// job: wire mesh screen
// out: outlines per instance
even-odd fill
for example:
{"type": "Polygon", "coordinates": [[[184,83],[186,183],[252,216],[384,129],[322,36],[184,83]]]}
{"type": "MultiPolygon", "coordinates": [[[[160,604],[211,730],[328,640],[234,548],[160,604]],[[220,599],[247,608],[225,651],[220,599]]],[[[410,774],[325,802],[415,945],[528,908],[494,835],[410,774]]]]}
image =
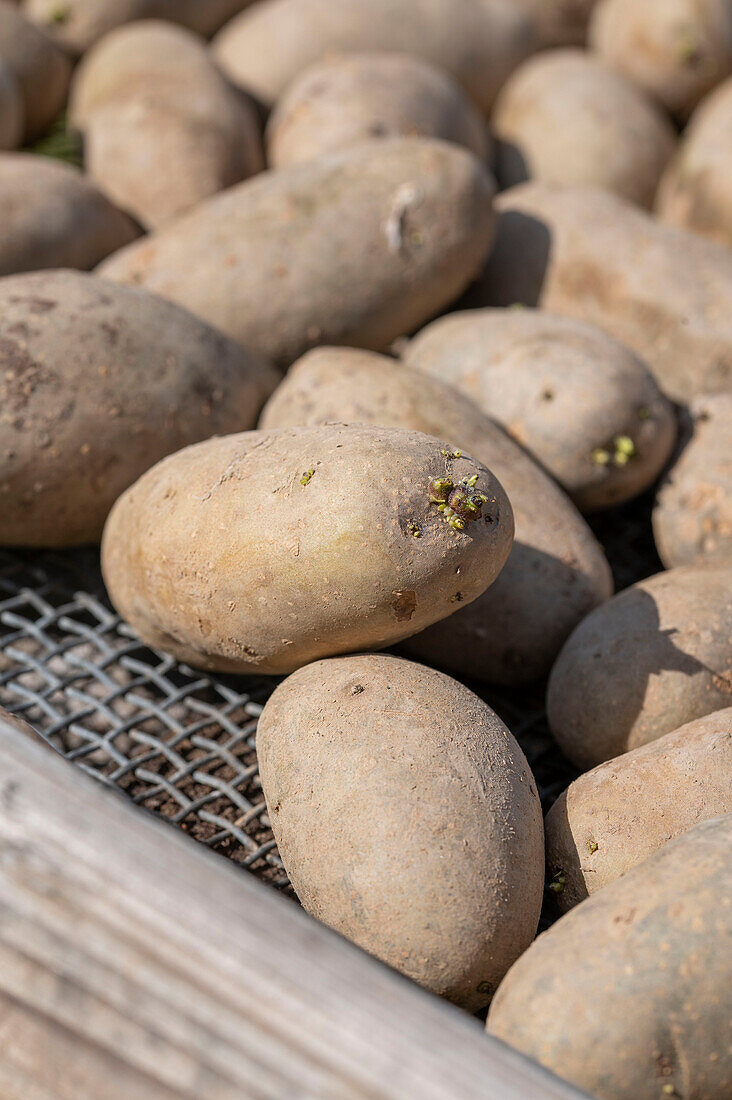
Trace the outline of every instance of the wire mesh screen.
{"type": "MultiPolygon", "coordinates": [[[[68,760],[280,889],[290,889],[273,839],[258,776],[255,739],[258,715],[277,681],[271,678],[222,676],[199,672],[145,646],[112,609],[106,597],[95,551],[39,552],[0,550],[0,706],[22,717],[68,760]]],[[[546,727],[543,684],[515,692],[500,692],[474,686],[518,737],[534,771],[546,808],[574,775],[557,750],[546,727]]],[[[599,518],[594,525],[608,552],[619,589],[659,569],[650,528],[650,501],[647,497],[599,518]]]]}

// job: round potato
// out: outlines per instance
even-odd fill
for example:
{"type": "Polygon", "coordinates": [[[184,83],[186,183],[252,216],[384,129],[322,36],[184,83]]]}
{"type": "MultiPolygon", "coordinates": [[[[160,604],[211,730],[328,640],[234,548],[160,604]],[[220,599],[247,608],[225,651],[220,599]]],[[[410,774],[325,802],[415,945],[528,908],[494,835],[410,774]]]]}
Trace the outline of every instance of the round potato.
{"type": "Polygon", "coordinates": [[[728,0],[627,0],[600,0],[590,25],[590,43],[606,63],[631,80],[672,112],[683,118],[688,116],[702,97],[713,87],[732,73],[732,6],[728,0]]]}
{"type": "Polygon", "coordinates": [[[278,375],[269,367],[184,310],[142,291],[110,284],[75,271],[46,271],[0,279],[0,315],[4,319],[0,340],[0,545],[53,546],[99,541],[106,516],[117,497],[156,461],[186,445],[216,434],[251,428],[278,375]]]}
{"type": "Polygon", "coordinates": [[[410,53],[428,60],[450,73],[464,87],[478,106],[488,111],[501,85],[516,65],[534,50],[539,43],[529,15],[511,0],[412,0],[406,6],[389,0],[338,0],[270,0],[265,4],[257,3],[227,24],[214,41],[214,54],[227,77],[268,106],[274,104],[288,85],[307,67],[332,53],[383,50],[410,53]]]}
{"type": "Polygon", "coordinates": [[[631,499],[654,482],[669,457],[677,431],[674,410],[642,363],[625,347],[591,325],[532,309],[465,311],[447,315],[430,324],[407,345],[404,358],[410,364],[458,388],[529,451],[558,482],[582,511],[594,511],[631,499]]]}
{"type": "Polygon", "coordinates": [[[732,1080],[727,1054],[732,978],[732,907],[729,902],[732,885],[732,814],[696,826],[567,915],[537,939],[509,972],[491,1006],[487,1030],[601,1100],[656,1100],[677,1097],[719,1100],[730,1095],[732,1080]]]}
{"type": "Polygon", "coordinates": [[[553,805],[546,818],[547,867],[552,889],[560,909],[566,911],[595,892],[607,886],[672,839],[703,821],[732,812],[732,706],[698,719],[638,749],[603,764],[575,780],[553,805]]]}
{"type": "Polygon", "coordinates": [[[7,150],[16,148],[22,142],[24,130],[24,107],[18,83],[14,75],[0,57],[0,150],[7,150]]]}
{"type": "Polygon", "coordinates": [[[625,201],[599,189],[560,187],[532,181],[499,195],[495,204],[499,214],[497,239],[482,278],[471,295],[471,304],[505,306],[519,302],[594,323],[636,351],[668,396],[683,403],[694,395],[732,389],[732,251],[691,233],[666,227],[625,201]]]}
{"type": "Polygon", "coordinates": [[[117,501],[105,528],[101,561],[112,602],[146,641],[195,666],[226,671],[285,673],[322,656],[391,645],[456,610],[458,594],[466,603],[480,595],[500,572],[512,545],[513,519],[510,504],[500,484],[484,466],[454,450],[454,445],[421,434],[390,429],[333,426],[241,433],[189,447],[155,466],[117,501]]]}
{"type": "Polygon", "coordinates": [[[306,69],[283,95],[270,118],[267,130],[268,162],[278,168],[311,159],[370,138],[409,136],[444,139],[465,146],[483,161],[488,155],[487,123],[459,85],[448,74],[418,57],[391,53],[360,53],[326,59],[306,69]]]}
{"type": "Polygon", "coordinates": [[[732,559],[732,400],[732,394],[716,394],[697,399],[690,408],[691,430],[689,439],[661,486],[653,516],[653,530],[660,558],[668,568],[708,561],[732,559]]]}
{"type": "Polygon", "coordinates": [[[78,170],[58,161],[29,154],[5,152],[0,155],[0,276],[45,268],[66,267],[89,269],[109,254],[139,237],[139,227],[125,214],[108,201],[78,170]]]}
{"type": "Polygon", "coordinates": [[[583,771],[652,741],[694,719],[729,706],[732,701],[732,562],[673,569],[633,585],[590,614],[574,631],[560,653],[549,680],[547,704],[550,727],[564,754],[583,771]]]}
{"type": "Polygon", "coordinates": [[[538,31],[541,44],[546,47],[568,45],[583,45],[586,39],[589,18],[597,0],[512,0],[529,12],[538,31]]]}
{"type": "Polygon", "coordinates": [[[663,222],[696,232],[728,246],[732,246],[732,79],[729,79],[703,102],[693,116],[685,133],[677,155],[670,164],[661,181],[657,198],[656,213],[663,222]]]}
{"type": "Polygon", "coordinates": [[[532,178],[552,183],[603,187],[645,207],[651,206],[662,173],[676,146],[675,134],[668,118],[639,90],[586,51],[574,49],[543,52],[520,65],[501,90],[492,115],[492,130],[498,141],[497,174],[502,187],[510,187],[532,178]]]}
{"type": "Polygon", "coordinates": [[[32,141],[46,130],[64,106],[71,76],[71,63],[50,39],[24,17],[13,4],[0,0],[0,58],[17,82],[23,103],[24,141],[32,141]]]}
{"type": "Polygon", "coordinates": [[[525,683],[547,674],[564,641],[582,618],[613,592],[610,571],[603,553],[586,524],[557,486],[500,428],[457,391],[428,376],[376,354],[344,348],[319,348],[310,352],[294,365],[265,407],[259,426],[270,428],[315,424],[339,420],[413,429],[429,435],[446,434],[495,473],[509,496],[515,518],[516,540],[498,578],[481,596],[455,613],[408,640],[404,647],[418,658],[466,676],[502,684],[525,683]]]}
{"type": "Polygon", "coordinates": [[[365,143],[289,169],[263,175],[204,202],[187,215],[111,259],[99,270],[107,279],[142,285],[187,307],[252,350],[286,366],[310,347],[322,343],[352,344],[380,350],[419,325],[452,301],[478,272],[493,237],[492,180],[480,162],[468,152],[448,143],[415,139],[392,139],[365,143]]]}
{"type": "Polygon", "coordinates": [[[264,708],[256,734],[260,776],[277,845],[297,895],[308,912],[426,988],[475,1011],[486,1005],[509,966],[529,946],[536,932],[543,892],[541,807],[533,777],[520,747],[492,710],[463,685],[434,670],[390,656],[367,654],[321,661],[300,670],[276,689],[264,708]]]}

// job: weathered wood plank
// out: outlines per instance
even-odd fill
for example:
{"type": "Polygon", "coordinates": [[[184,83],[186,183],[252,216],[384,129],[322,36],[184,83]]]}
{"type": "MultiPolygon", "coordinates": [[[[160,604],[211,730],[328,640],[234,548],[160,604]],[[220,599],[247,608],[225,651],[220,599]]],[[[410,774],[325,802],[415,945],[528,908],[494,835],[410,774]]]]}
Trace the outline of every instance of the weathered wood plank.
{"type": "Polygon", "coordinates": [[[488,1097],[492,1100],[578,1100],[580,1093],[484,1034],[477,1022],[412,985],[308,917],[298,906],[101,786],[0,720],[0,1095],[10,1100],[173,1100],[230,1100],[283,1098],[423,1100],[488,1097]]]}

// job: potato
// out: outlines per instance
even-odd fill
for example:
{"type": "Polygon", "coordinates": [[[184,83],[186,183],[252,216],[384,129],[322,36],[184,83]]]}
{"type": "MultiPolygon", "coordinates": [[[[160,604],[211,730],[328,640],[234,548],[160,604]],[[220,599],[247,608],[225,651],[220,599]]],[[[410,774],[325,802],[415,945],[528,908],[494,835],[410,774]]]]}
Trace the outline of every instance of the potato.
{"type": "Polygon", "coordinates": [[[188,31],[166,23],[150,21],[124,26],[104,38],[83,60],[73,84],[72,121],[84,134],[86,172],[113,201],[136,217],[145,228],[154,228],[193,207],[202,200],[262,170],[264,162],[256,111],[223,80],[211,61],[202,41],[188,31]]]}
{"type": "Polygon", "coordinates": [[[597,0],[512,0],[516,4],[529,12],[539,32],[541,44],[545,46],[574,45],[584,44],[586,38],[588,22],[593,8],[597,0]]]}
{"type": "Polygon", "coordinates": [[[498,140],[497,174],[502,187],[510,187],[532,178],[556,184],[590,185],[605,188],[648,208],[653,202],[659,179],[675,148],[675,134],[668,119],[643,93],[582,49],[566,49],[544,52],[523,63],[509,79],[499,94],[492,116],[492,130],[498,140]]]}
{"type": "Polygon", "coordinates": [[[661,179],[656,205],[656,213],[663,222],[698,233],[732,247],[732,79],[729,79],[703,102],[692,117],[677,154],[661,179]]]}
{"type": "Polygon", "coordinates": [[[590,43],[605,61],[657,100],[670,111],[683,118],[688,116],[699,101],[708,91],[732,72],[732,6],[728,0],[627,0],[600,0],[590,25],[590,43]]]}
{"type": "Polygon", "coordinates": [[[511,548],[513,516],[503,488],[484,466],[453,451],[454,445],[416,433],[385,428],[332,426],[243,433],[188,447],[155,466],[118,500],[103,532],[102,565],[112,602],[145,641],[195,666],[224,671],[289,672],[309,661],[350,650],[388,646],[455,611],[459,597],[467,603],[480,595],[497,576],[511,548]],[[468,493],[475,503],[458,506],[454,495],[468,493]]]}
{"type": "Polygon", "coordinates": [[[340,0],[336,5],[330,0],[268,0],[254,5],[232,20],[214,40],[213,48],[217,61],[228,78],[268,106],[274,105],[284,90],[306,67],[334,53],[384,50],[414,54],[449,72],[466,90],[479,107],[488,110],[502,84],[513,69],[538,46],[538,39],[529,16],[510,0],[409,0],[409,4],[395,4],[393,0],[340,0]]]}
{"type": "Polygon", "coordinates": [[[141,291],[108,284],[92,276],[72,271],[48,271],[0,278],[0,315],[4,319],[0,340],[0,545],[64,546],[99,540],[108,511],[119,495],[160,458],[184,446],[215,434],[253,427],[262,404],[278,378],[272,369],[179,307],[141,291]]]}
{"type": "Polygon", "coordinates": [[[691,406],[691,433],[684,449],[672,467],[660,489],[653,515],[653,526],[656,545],[662,561],[668,568],[708,561],[732,559],[732,404],[732,394],[716,394],[698,399],[691,406]]]}
{"type": "Polygon", "coordinates": [[[480,284],[473,291],[471,303],[483,305],[510,305],[519,301],[596,324],[632,348],[644,360],[667,395],[682,402],[698,394],[732,389],[732,251],[688,233],[659,225],[656,220],[617,197],[596,189],[557,187],[533,181],[500,195],[495,203],[499,213],[497,240],[480,284]]]}
{"type": "Polygon", "coordinates": [[[576,779],[554,804],[546,817],[547,868],[558,905],[564,911],[611,883],[672,839],[701,822],[732,811],[732,706],[689,723],[655,741],[605,763],[576,779]]]}
{"type": "Polygon", "coordinates": [[[459,85],[446,73],[418,57],[401,54],[372,52],[326,58],[303,71],[283,95],[270,118],[267,130],[268,162],[278,168],[311,159],[370,138],[409,136],[441,138],[465,146],[484,161],[488,156],[488,138],[486,122],[459,85]]]}
{"type": "Polygon", "coordinates": [[[730,960],[732,865],[729,856],[732,839],[732,814],[696,826],[559,921],[530,947],[506,976],[490,1009],[487,1030],[601,1100],[660,1100],[666,1096],[718,1100],[731,1095],[730,1061],[726,1054],[732,975],[730,960]]]}
{"type": "Polygon", "coordinates": [[[732,705],[732,562],[671,569],[633,585],[588,615],[567,640],[550,675],[547,700],[550,728],[566,757],[584,770],[650,742],[699,717],[732,705]]]}
{"type": "Polygon", "coordinates": [[[202,203],[197,209],[105,263],[99,273],[115,281],[138,284],[186,306],[246,346],[286,366],[311,346],[328,342],[359,345],[379,350],[419,325],[453,300],[477,273],[493,238],[492,181],[480,162],[468,152],[446,143],[413,139],[389,139],[382,142],[368,142],[280,172],[268,173],[202,203]]]}
{"type": "Polygon", "coordinates": [[[629,350],[591,325],[531,309],[505,310],[467,310],[447,315],[430,324],[407,345],[404,358],[410,364],[458,388],[487,415],[492,417],[540,462],[583,511],[593,511],[631,499],[654,482],[670,455],[676,432],[675,413],[646,368],[629,350]]]}
{"type": "Polygon", "coordinates": [[[475,1011],[487,1004],[503,974],[535,937],[543,890],[541,809],[533,777],[520,747],[492,710],[463,685],[436,671],[387,655],[366,654],[321,661],[299,670],[276,689],[264,708],[258,727],[257,746],[262,785],[279,850],[298,897],[308,912],[424,987],[475,1011]]]}
{"type": "Polygon", "coordinates": [[[0,150],[14,149],[22,143],[24,128],[24,107],[18,83],[14,75],[0,57],[0,150]]]}
{"type": "Polygon", "coordinates": [[[306,354],[292,369],[267,403],[259,425],[266,428],[288,427],[340,420],[406,428],[432,435],[446,434],[495,473],[511,500],[517,536],[506,563],[494,584],[475,601],[404,643],[409,652],[432,664],[443,666],[462,675],[509,685],[529,681],[547,673],[560,648],[578,621],[613,592],[610,571],[600,546],[566,497],[531,459],[467,399],[443,383],[373,353],[344,348],[318,348],[306,354]]]}
{"type": "Polygon", "coordinates": [[[29,270],[58,267],[91,268],[111,252],[134,240],[139,234],[139,229],[129,217],[114,206],[75,168],[52,159],[28,154],[4,152],[0,157],[0,276],[29,270]]]}
{"type": "Polygon", "coordinates": [[[68,90],[71,74],[71,65],[65,56],[46,35],[42,33],[20,13],[14,5],[0,0],[0,58],[16,80],[22,97],[25,141],[31,141],[44,132],[63,108],[68,90]]]}

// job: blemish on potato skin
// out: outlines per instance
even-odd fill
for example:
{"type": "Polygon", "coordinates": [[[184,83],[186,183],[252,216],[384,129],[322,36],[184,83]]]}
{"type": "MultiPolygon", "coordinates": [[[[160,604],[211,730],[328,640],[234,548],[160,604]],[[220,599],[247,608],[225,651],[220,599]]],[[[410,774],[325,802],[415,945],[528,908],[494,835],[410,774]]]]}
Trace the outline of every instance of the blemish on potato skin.
{"type": "Polygon", "coordinates": [[[394,592],[391,605],[397,621],[410,621],[416,612],[416,592],[412,590],[394,592]]]}

